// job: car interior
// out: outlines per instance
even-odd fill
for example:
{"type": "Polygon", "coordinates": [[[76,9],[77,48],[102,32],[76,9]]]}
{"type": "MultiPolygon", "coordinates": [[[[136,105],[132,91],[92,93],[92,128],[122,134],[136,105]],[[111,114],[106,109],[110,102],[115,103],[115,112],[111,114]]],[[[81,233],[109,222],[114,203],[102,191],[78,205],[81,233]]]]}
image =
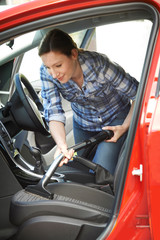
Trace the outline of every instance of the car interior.
{"type": "MultiPolygon", "coordinates": [[[[120,206],[130,157],[146,84],[146,80],[158,25],[158,15],[153,7],[146,4],[134,3],[86,9],[54,16],[28,23],[0,33],[1,46],[0,69],[1,76],[0,87],[0,99],[1,103],[0,114],[0,197],[0,239],[63,239],[67,240],[82,239],[101,239],[109,233],[114,225],[120,206]],[[131,63],[133,75],[140,64],[140,69],[136,76],[139,81],[139,86],[132,121],[127,138],[120,152],[114,176],[101,167],[91,162],[95,150],[98,143],[106,138],[103,134],[75,145],[72,130],[72,111],[70,105],[66,100],[62,99],[67,121],[65,126],[68,145],[76,150],[86,149],[82,157],[76,156],[65,166],[57,167],[64,156],[62,154],[54,159],[56,145],[49,132],[48,126],[43,116],[43,103],[41,97],[40,79],[34,77],[35,67],[38,74],[40,65],[33,57],[34,67],[30,56],[31,65],[27,65],[25,61],[25,54],[34,53],[44,35],[53,28],[59,28],[70,34],[77,42],[79,47],[91,50],[103,51],[104,46],[110,48],[107,41],[115,24],[125,24],[135,23],[144,24],[142,29],[146,29],[141,36],[135,27],[133,31],[141,50],[144,45],[143,53],[135,49],[135,65],[131,63]],[[104,43],[101,50],[97,49],[100,27],[102,34],[99,38],[104,43]],[[104,27],[109,27],[108,31],[104,32],[104,27]],[[94,170],[95,174],[90,173],[90,169],[94,170]],[[139,40],[139,35],[145,44],[139,40]],[[139,58],[142,64],[138,63],[139,58]]],[[[128,62],[132,58],[131,51],[133,47],[131,42],[126,38],[129,34],[124,28],[125,35],[121,32],[117,33],[112,52],[118,56],[116,47],[121,50],[120,54],[128,62]],[[129,43],[129,52],[121,45],[125,38],[129,43]]],[[[107,137],[111,137],[112,133],[108,132],[107,137]]]]}

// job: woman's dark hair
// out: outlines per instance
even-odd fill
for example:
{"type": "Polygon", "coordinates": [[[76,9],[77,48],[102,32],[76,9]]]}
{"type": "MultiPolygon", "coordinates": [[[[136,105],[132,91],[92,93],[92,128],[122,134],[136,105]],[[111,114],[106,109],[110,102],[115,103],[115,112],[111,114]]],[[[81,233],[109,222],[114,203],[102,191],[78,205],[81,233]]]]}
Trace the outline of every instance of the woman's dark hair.
{"type": "Polygon", "coordinates": [[[39,56],[41,56],[46,53],[48,53],[51,51],[58,51],[64,54],[64,55],[71,56],[71,51],[72,49],[76,49],[78,50],[76,43],[73,40],[68,34],[64,32],[59,29],[54,29],[47,33],[43,39],[42,40],[39,46],[39,50],[38,52],[39,56]]]}

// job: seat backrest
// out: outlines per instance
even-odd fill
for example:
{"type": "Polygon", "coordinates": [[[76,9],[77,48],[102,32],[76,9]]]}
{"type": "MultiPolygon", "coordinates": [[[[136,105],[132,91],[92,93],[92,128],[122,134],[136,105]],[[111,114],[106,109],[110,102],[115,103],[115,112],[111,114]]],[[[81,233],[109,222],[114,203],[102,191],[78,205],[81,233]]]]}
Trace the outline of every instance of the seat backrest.
{"type": "Polygon", "coordinates": [[[119,155],[117,164],[114,175],[114,188],[113,186],[114,190],[115,195],[116,194],[119,184],[121,176],[122,170],[124,164],[122,163],[124,163],[125,155],[124,156],[125,152],[125,142],[124,142],[120,152],[119,155]]]}

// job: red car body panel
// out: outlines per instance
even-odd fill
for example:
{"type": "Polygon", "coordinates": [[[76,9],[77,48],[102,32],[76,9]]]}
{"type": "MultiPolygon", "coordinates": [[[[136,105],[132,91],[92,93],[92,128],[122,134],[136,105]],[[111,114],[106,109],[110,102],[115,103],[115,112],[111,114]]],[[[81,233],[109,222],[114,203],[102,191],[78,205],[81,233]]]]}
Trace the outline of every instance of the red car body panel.
{"type": "MultiPolygon", "coordinates": [[[[147,240],[151,239],[158,240],[160,239],[160,231],[159,227],[160,211],[159,202],[160,204],[160,97],[155,98],[155,93],[157,84],[157,80],[159,72],[160,54],[160,34],[159,32],[153,52],[153,56],[147,81],[147,84],[137,129],[127,174],[123,194],[120,210],[116,220],[112,229],[111,232],[106,233],[105,239],[111,240],[115,239],[138,240],[147,240]],[[141,183],[140,181],[140,177],[131,175],[133,170],[140,167],[141,163],[143,166],[143,178],[141,183]]],[[[127,3],[130,2],[141,2],[139,1],[104,0],[65,0],[57,1],[59,0],[52,1],[43,0],[39,1],[34,1],[6,10],[0,14],[1,15],[0,26],[0,32],[14,27],[19,25],[41,19],[47,17],[77,10],[106,5],[127,3]]],[[[142,1],[143,2],[155,6],[158,12],[160,12],[160,0],[148,1],[142,1]]]]}
{"type": "Polygon", "coordinates": [[[129,167],[120,211],[115,228],[107,239],[118,239],[119,234],[124,239],[156,239],[156,240],[160,239],[159,223],[160,213],[159,203],[160,201],[160,166],[159,162],[160,158],[160,110],[160,97],[155,98],[155,94],[157,83],[157,73],[159,69],[160,51],[160,36],[159,34],[155,48],[155,49],[147,86],[143,105],[136,134],[129,167]],[[134,168],[139,169],[141,163],[143,166],[143,181],[140,182],[139,176],[132,176],[132,172],[134,168]]]}
{"type": "MultiPolygon", "coordinates": [[[[146,145],[146,159],[147,165],[148,163],[146,174],[147,172],[147,179],[148,201],[148,206],[150,218],[151,234],[152,238],[157,239],[159,239],[160,235],[159,224],[160,210],[159,206],[160,198],[160,167],[159,163],[160,155],[160,144],[159,146],[160,138],[160,125],[159,121],[160,117],[160,97],[155,98],[155,91],[157,80],[158,80],[154,70],[150,72],[150,81],[152,82],[151,91],[149,96],[149,88],[148,91],[149,98],[145,100],[147,101],[148,99],[148,107],[150,103],[152,107],[152,111],[151,109],[150,111],[151,107],[147,113],[150,118],[150,124],[148,130],[148,137],[146,145]]],[[[153,60],[153,64],[156,63],[160,62],[160,55],[159,57],[160,49],[160,34],[159,34],[155,51],[155,55],[153,60]]],[[[160,74],[159,72],[160,68],[159,66],[153,66],[153,68],[154,69],[160,74]]]]}

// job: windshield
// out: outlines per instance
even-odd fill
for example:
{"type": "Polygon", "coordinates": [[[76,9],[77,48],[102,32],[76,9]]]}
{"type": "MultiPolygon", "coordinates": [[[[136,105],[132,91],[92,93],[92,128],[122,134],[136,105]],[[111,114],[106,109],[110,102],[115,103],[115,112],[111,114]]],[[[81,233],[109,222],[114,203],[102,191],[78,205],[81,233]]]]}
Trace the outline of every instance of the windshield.
{"type": "MultiPolygon", "coordinates": [[[[33,42],[36,32],[34,31],[35,32],[31,32],[18,37],[14,39],[9,41],[10,42],[5,43],[0,46],[0,63],[3,63],[4,60],[8,58],[8,60],[12,58],[10,57],[13,56],[13,59],[18,53],[20,54],[23,50],[23,52],[26,51],[29,46],[33,46],[33,42]]],[[[34,43],[35,45],[35,42],[34,43]]]]}
{"type": "MultiPolygon", "coordinates": [[[[43,36],[40,31],[32,31],[34,32],[27,33],[20,36],[14,39],[13,39],[6,43],[4,43],[1,45],[0,46],[0,64],[3,64],[5,60],[10,60],[12,55],[13,57],[13,58],[18,55],[39,45],[40,41],[41,40],[43,36]]],[[[80,46],[85,34],[86,30],[84,30],[82,31],[76,32],[72,34],[71,35],[77,44],[78,48],[80,46]]]]}

